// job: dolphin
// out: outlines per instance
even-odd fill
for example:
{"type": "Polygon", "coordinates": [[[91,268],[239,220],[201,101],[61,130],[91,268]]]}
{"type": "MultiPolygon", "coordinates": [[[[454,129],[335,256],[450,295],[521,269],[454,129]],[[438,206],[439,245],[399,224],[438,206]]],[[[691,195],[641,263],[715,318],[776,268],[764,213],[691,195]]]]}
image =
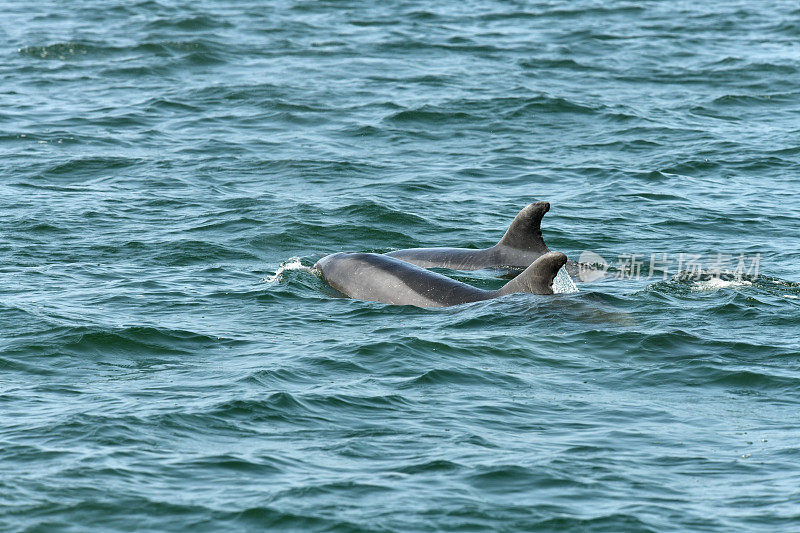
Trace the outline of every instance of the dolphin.
{"type": "Polygon", "coordinates": [[[457,270],[500,269],[525,269],[541,256],[550,252],[543,239],[540,226],[542,218],[550,209],[550,204],[545,201],[533,203],[522,209],[512,222],[502,238],[495,246],[484,249],[444,248],[418,248],[398,250],[385,254],[390,257],[397,258],[424,268],[440,267],[457,270]]]}
{"type": "Polygon", "coordinates": [[[514,293],[553,294],[552,283],[558,271],[567,262],[567,257],[561,252],[549,252],[539,257],[519,275],[498,290],[483,290],[390,256],[370,253],[335,253],[322,258],[313,267],[331,287],[352,298],[398,305],[412,305],[420,307],[444,307],[491,299],[514,293]]]}

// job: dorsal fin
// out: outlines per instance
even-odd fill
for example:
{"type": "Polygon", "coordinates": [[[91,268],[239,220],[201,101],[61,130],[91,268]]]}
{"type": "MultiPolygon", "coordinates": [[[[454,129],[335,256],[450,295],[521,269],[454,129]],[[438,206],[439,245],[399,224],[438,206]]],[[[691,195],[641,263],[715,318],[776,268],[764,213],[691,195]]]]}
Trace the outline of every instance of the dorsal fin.
{"type": "Polygon", "coordinates": [[[550,252],[540,257],[521,273],[498,291],[499,295],[518,293],[549,294],[553,294],[552,283],[559,270],[567,261],[566,255],[560,252],[550,252]]]}
{"type": "Polygon", "coordinates": [[[508,247],[520,250],[536,252],[540,254],[544,254],[550,252],[543,240],[541,229],[541,221],[543,217],[550,209],[550,204],[545,201],[533,203],[522,209],[512,222],[504,235],[497,245],[500,247],[508,247]]]}

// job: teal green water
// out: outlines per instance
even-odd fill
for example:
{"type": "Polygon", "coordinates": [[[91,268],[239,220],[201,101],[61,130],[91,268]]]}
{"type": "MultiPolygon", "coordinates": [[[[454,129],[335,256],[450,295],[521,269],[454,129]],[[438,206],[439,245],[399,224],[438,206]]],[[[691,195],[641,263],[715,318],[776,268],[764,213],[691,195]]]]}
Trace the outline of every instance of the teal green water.
{"type": "MultiPolygon", "coordinates": [[[[114,2],[0,2],[0,529],[12,531],[209,531],[282,529],[301,531],[796,531],[800,522],[800,283],[800,201],[800,10],[795,2],[441,2],[281,1],[271,2],[163,1],[114,2]],[[543,225],[547,244],[574,259],[591,249],[613,264],[608,276],[556,297],[518,295],[454,308],[428,310],[343,299],[305,268],[327,253],[432,246],[486,247],[495,243],[518,210],[536,199],[553,203],[543,225]],[[621,279],[618,257],[636,253],[648,274],[651,255],[720,254],[759,259],[759,273],[721,282],[685,274],[621,279]]],[[[479,287],[499,287],[497,272],[446,272],[479,287]]]]}

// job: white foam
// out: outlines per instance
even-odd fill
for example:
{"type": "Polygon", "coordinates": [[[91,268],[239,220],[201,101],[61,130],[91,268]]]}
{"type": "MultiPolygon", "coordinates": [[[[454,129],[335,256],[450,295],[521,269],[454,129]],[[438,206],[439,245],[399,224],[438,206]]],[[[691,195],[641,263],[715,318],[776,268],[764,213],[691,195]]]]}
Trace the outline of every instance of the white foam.
{"type": "Polygon", "coordinates": [[[558,272],[554,280],[552,285],[554,293],[558,294],[563,293],[574,293],[579,292],[577,287],[569,275],[566,271],[565,267],[562,267],[558,272]]]}
{"type": "Polygon", "coordinates": [[[744,280],[723,280],[723,279],[714,277],[707,280],[699,281],[695,282],[692,289],[698,291],[718,290],[724,288],[742,286],[748,286],[752,285],[752,282],[744,280]]]}
{"type": "Polygon", "coordinates": [[[312,268],[302,265],[301,261],[299,257],[292,257],[286,261],[282,262],[274,275],[265,277],[264,281],[268,283],[272,283],[282,279],[282,275],[285,271],[298,270],[309,272],[313,272],[312,268]]]}

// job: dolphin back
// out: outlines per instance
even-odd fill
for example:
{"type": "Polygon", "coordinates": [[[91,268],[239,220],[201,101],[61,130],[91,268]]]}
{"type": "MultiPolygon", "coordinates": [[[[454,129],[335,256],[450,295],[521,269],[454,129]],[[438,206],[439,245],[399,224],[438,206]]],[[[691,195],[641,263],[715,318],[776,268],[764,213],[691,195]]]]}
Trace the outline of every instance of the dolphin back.
{"type": "Polygon", "coordinates": [[[532,264],[537,258],[550,251],[543,240],[541,229],[542,218],[550,210],[550,203],[543,201],[530,204],[520,211],[514,219],[500,241],[494,246],[484,249],[440,248],[420,248],[397,250],[386,255],[426,268],[438,267],[459,270],[475,270],[487,268],[500,268],[523,269],[532,264]]]}
{"type": "Polygon", "coordinates": [[[495,291],[486,291],[469,285],[398,259],[384,255],[367,253],[338,253],[324,257],[316,263],[315,268],[329,285],[338,291],[352,298],[398,305],[412,305],[420,307],[442,307],[489,299],[496,296],[495,291]]]}

